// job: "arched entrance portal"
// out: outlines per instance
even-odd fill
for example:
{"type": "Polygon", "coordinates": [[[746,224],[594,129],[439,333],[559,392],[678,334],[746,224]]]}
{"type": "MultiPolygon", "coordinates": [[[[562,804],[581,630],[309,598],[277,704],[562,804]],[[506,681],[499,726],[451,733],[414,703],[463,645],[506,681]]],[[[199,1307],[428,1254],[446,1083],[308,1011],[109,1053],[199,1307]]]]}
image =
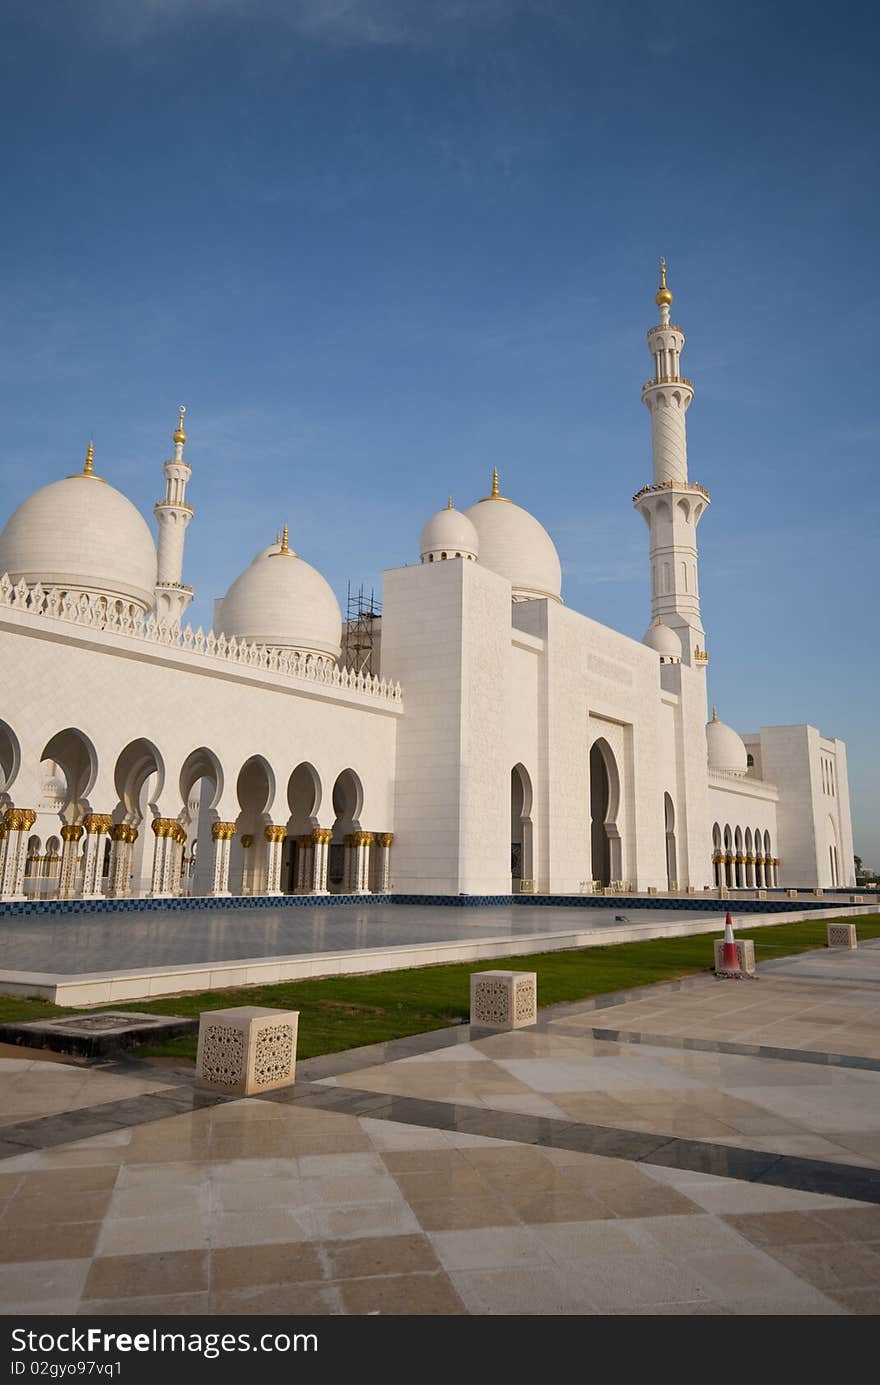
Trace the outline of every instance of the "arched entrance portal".
{"type": "Polygon", "coordinates": [[[612,750],[606,741],[600,737],[590,750],[590,790],[592,879],[604,885],[622,879],[622,845],[617,821],[620,801],[620,783],[618,770],[612,750]]]}
{"type": "Polygon", "coordinates": [[[675,831],[675,813],[673,801],[670,794],[666,791],[664,798],[667,887],[670,892],[679,889],[678,882],[677,853],[675,831]]]}
{"type": "Polygon", "coordinates": [[[518,764],[511,770],[511,888],[514,893],[519,892],[523,880],[534,881],[532,822],[531,816],[532,798],[532,789],[530,777],[522,764],[518,764]]]}

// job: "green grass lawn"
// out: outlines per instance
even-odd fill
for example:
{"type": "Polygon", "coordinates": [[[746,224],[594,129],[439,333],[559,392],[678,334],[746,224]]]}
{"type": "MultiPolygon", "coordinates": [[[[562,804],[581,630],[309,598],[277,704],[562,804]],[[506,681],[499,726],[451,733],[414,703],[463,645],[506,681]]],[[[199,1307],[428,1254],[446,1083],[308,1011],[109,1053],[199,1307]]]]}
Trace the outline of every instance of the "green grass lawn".
{"type": "MultiPolygon", "coordinates": [[[[473,971],[496,967],[531,970],[537,972],[539,1004],[545,1006],[709,971],[713,962],[713,933],[504,958],[486,962],[443,965],[360,976],[298,981],[170,997],[159,1000],[125,1002],[125,1008],[155,1014],[198,1015],[202,1011],[246,1004],[299,1010],[298,1057],[307,1058],[466,1022],[469,1014],[469,976],[473,971]]],[[[758,962],[825,946],[825,920],[814,920],[743,931],[740,936],[753,938],[758,962]]],[[[43,1001],[0,996],[0,1022],[33,1019],[65,1013],[62,1008],[43,1001]]],[[[196,1036],[132,1051],[138,1056],[195,1057],[196,1036]]],[[[861,941],[880,937],[880,914],[843,920],[856,923],[861,941]]]]}

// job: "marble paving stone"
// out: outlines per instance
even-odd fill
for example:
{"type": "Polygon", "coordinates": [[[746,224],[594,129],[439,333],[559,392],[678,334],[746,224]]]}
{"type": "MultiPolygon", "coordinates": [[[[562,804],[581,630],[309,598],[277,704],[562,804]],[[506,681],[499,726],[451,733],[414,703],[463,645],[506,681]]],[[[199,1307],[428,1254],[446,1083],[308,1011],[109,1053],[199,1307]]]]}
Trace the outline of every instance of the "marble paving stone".
{"type": "Polygon", "coordinates": [[[39,1260],[0,1265],[0,1312],[9,1313],[13,1304],[17,1304],[22,1311],[35,1312],[55,1312],[48,1305],[61,1302],[77,1302],[91,1264],[90,1257],[67,1260],[39,1260]]]}
{"type": "Polygon", "coordinates": [[[307,1242],[289,1242],[285,1243],[245,1245],[215,1249],[211,1256],[211,1291],[245,1289],[259,1285],[276,1285],[309,1281],[321,1281],[327,1278],[324,1259],[318,1246],[307,1242]]]}
{"type": "Polygon", "coordinates": [[[186,1316],[207,1314],[210,1310],[210,1296],[206,1291],[175,1294],[159,1294],[146,1297],[129,1297],[86,1300],[71,1310],[79,1315],[94,1318],[108,1316],[186,1316]]]}
{"type": "Polygon", "coordinates": [[[373,1278],[356,1278],[340,1281],[338,1285],[344,1312],[361,1315],[372,1313],[427,1316],[463,1314],[466,1309],[452,1281],[442,1271],[434,1274],[414,1273],[404,1275],[373,1278]]]}
{"type": "Polygon", "coordinates": [[[447,1271],[528,1265],[542,1266],[550,1263],[551,1257],[531,1228],[511,1226],[452,1231],[436,1231],[428,1234],[439,1259],[447,1271]]]}
{"type": "Polygon", "coordinates": [[[516,1212],[505,1199],[480,1196],[459,1197],[412,1201],[410,1205],[420,1226],[426,1231],[452,1230],[482,1227],[515,1225],[520,1219],[516,1212]]]}
{"type": "Polygon", "coordinates": [[[249,1245],[260,1243],[280,1243],[313,1239],[316,1233],[315,1210],[306,1206],[292,1210],[286,1207],[268,1207],[261,1211],[255,1210],[222,1212],[214,1211],[208,1221],[210,1244],[214,1247],[249,1245]]]}
{"type": "Polygon", "coordinates": [[[188,1294],[209,1289],[209,1254],[203,1250],[179,1250],[158,1253],[120,1255],[94,1258],[83,1291],[83,1299],[120,1299],[149,1297],[158,1294],[188,1294]]]}
{"type": "Polygon", "coordinates": [[[537,1274],[533,1266],[522,1268],[510,1268],[450,1271],[450,1278],[468,1311],[473,1314],[510,1316],[591,1314],[597,1310],[581,1286],[572,1282],[569,1274],[565,1270],[543,1267],[537,1274]]]}
{"type": "Polygon", "coordinates": [[[313,1238],[321,1240],[355,1239],[374,1236],[389,1237],[422,1232],[422,1228],[412,1208],[400,1199],[393,1202],[318,1208],[310,1211],[313,1238]]]}
{"type": "Polygon", "coordinates": [[[102,1224],[96,1247],[96,1254],[105,1256],[206,1248],[211,1242],[211,1221],[207,1213],[177,1211],[171,1215],[154,1215],[114,1217],[108,1216],[102,1224]]]}
{"type": "Polygon", "coordinates": [[[323,1243],[322,1251],[327,1267],[327,1276],[331,1279],[357,1279],[380,1275],[398,1275],[437,1270],[441,1267],[434,1247],[427,1236],[415,1234],[407,1236],[365,1238],[323,1243]]]}
{"type": "Polygon", "coordinates": [[[275,1285],[258,1285],[245,1288],[217,1290],[208,1297],[208,1312],[219,1317],[261,1315],[277,1315],[284,1318],[336,1315],[344,1312],[338,1286],[326,1284],[289,1282],[275,1285]]]}

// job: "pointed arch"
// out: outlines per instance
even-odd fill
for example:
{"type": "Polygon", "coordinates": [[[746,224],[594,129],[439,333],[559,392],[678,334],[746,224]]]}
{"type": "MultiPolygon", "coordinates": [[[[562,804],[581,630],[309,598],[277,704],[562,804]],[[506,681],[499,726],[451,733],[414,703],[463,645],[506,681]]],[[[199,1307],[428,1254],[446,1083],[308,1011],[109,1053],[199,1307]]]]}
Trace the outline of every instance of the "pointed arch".
{"type": "Polygon", "coordinates": [[[607,884],[622,877],[622,845],[618,821],[621,793],[620,774],[614,754],[607,740],[601,737],[591,745],[589,767],[591,827],[591,846],[593,866],[593,879],[607,884]]]}
{"type": "Polygon", "coordinates": [[[88,736],[77,728],[69,727],[54,734],[46,744],[40,756],[41,764],[48,761],[58,765],[63,773],[66,784],[66,797],[59,813],[66,823],[74,823],[88,808],[88,796],[97,778],[98,770],[98,757],[94,745],[88,736]]]}
{"type": "Polygon", "coordinates": [[[511,885],[514,892],[520,889],[522,880],[534,880],[532,808],[533,792],[531,777],[523,764],[518,762],[511,770],[511,885]]]}
{"type": "Polygon", "coordinates": [[[667,888],[670,892],[679,889],[678,874],[677,849],[675,827],[675,809],[672,797],[669,792],[664,792],[664,818],[667,878],[667,888]]]}

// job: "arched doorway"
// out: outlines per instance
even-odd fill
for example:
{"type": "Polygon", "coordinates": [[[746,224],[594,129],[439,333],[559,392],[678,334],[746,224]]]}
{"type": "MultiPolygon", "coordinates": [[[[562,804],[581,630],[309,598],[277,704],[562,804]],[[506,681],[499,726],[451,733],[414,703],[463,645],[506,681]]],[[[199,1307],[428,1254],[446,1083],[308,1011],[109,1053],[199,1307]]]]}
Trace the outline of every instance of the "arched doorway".
{"type": "Polygon", "coordinates": [[[522,764],[518,764],[511,770],[511,892],[519,892],[523,880],[534,882],[532,817],[532,789],[530,776],[522,764]]]}
{"type": "Polygon", "coordinates": [[[8,724],[0,720],[0,812],[11,805],[12,801],[10,791],[12,783],[18,770],[20,758],[20,752],[17,739],[8,724]]]}
{"type": "Polygon", "coordinates": [[[678,889],[677,853],[675,831],[675,814],[674,805],[671,795],[666,791],[664,798],[665,839],[666,855],[667,889],[671,892],[678,889]]]}
{"type": "Polygon", "coordinates": [[[287,796],[290,813],[287,825],[287,833],[282,860],[282,889],[287,893],[310,892],[312,888],[311,856],[313,848],[298,839],[308,837],[319,826],[318,815],[322,799],[322,788],[319,774],[312,764],[304,761],[294,769],[288,782],[287,796]]]}
{"type": "Polygon", "coordinates": [[[224,778],[219,759],[213,751],[203,746],[190,753],[185,760],[180,773],[179,788],[188,824],[187,834],[190,859],[189,893],[194,896],[206,896],[211,893],[213,881],[214,855],[211,826],[219,818],[215,806],[220,800],[224,785],[224,778]]]}
{"type": "Polygon", "coordinates": [[[237,819],[237,833],[232,843],[230,877],[230,887],[233,894],[256,895],[264,892],[268,849],[264,829],[268,821],[267,810],[274,797],[274,776],[266,760],[261,756],[252,756],[243,765],[237,779],[237,795],[241,811],[237,819]]]}
{"type": "MultiPolygon", "coordinates": [[[[143,824],[159,814],[156,805],[164,784],[165,772],[163,760],[156,746],[145,738],[139,738],[127,744],[117,759],[113,780],[119,798],[113,813],[114,824],[125,823],[137,829],[137,838],[125,850],[126,861],[118,863],[119,869],[114,871],[118,881],[112,892],[119,897],[147,894],[150,890],[154,843],[152,834],[143,830],[143,824]]],[[[110,860],[108,843],[107,865],[109,869],[110,860]]]]}
{"type": "Polygon", "coordinates": [[[363,808],[363,788],[358,775],[350,768],[345,768],[335,780],[332,795],[332,802],[335,817],[329,851],[328,888],[331,893],[342,893],[351,888],[352,883],[347,877],[346,865],[351,863],[352,851],[346,857],[346,846],[352,847],[351,838],[361,830],[361,815],[363,808]]]}
{"type": "Polygon", "coordinates": [[[616,762],[611,747],[601,738],[593,744],[590,753],[590,791],[592,879],[604,885],[622,879],[622,845],[617,821],[620,801],[620,781],[616,762]]]}

